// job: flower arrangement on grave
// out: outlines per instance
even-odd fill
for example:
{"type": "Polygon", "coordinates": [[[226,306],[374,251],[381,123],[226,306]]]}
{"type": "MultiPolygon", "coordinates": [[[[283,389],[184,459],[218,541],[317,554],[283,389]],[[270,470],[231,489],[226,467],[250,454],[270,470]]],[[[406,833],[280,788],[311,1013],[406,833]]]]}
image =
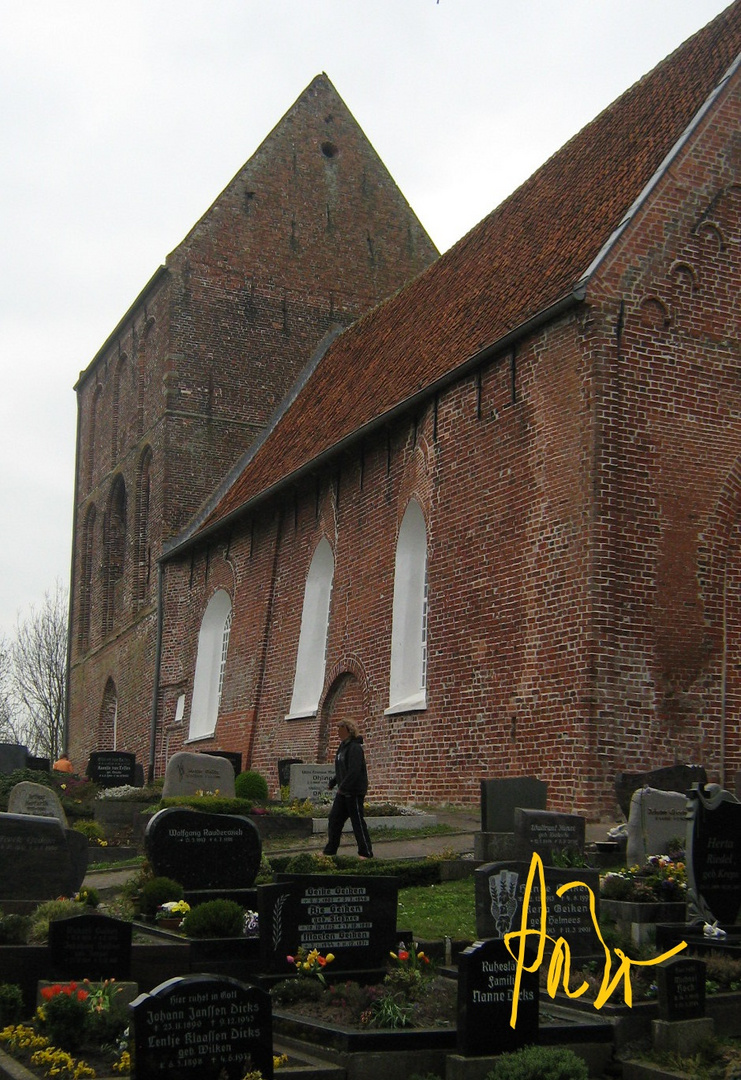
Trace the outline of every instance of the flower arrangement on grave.
{"type": "Polygon", "coordinates": [[[167,901],[158,906],[155,918],[157,922],[176,920],[181,921],[190,911],[190,905],[183,899],[172,901],[167,901]]]}
{"type": "Polygon", "coordinates": [[[681,858],[664,854],[650,856],[643,866],[635,866],[618,871],[609,872],[600,878],[600,895],[602,899],[641,903],[656,903],[683,902],[686,898],[687,881],[685,865],[681,858]]]}
{"type": "Polygon", "coordinates": [[[299,947],[297,953],[286,957],[288,963],[294,965],[300,977],[316,977],[322,984],[326,985],[323,970],[327,964],[333,962],[335,958],[332,953],[328,953],[323,957],[316,948],[306,953],[303,947],[299,947]]]}
{"type": "Polygon", "coordinates": [[[397,953],[390,952],[392,967],[384,979],[384,983],[393,990],[401,991],[408,997],[413,997],[422,987],[422,983],[433,973],[429,957],[418,947],[418,943],[413,942],[408,947],[402,940],[399,944],[397,953]]]}
{"type": "Polygon", "coordinates": [[[256,937],[259,933],[259,917],[256,911],[249,909],[244,912],[244,934],[248,937],[256,937]]]}

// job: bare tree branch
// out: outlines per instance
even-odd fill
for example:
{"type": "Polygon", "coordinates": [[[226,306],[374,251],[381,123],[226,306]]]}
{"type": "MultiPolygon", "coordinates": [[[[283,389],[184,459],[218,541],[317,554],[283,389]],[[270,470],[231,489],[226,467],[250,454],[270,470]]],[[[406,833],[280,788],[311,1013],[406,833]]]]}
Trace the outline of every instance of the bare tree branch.
{"type": "Polygon", "coordinates": [[[54,761],[63,748],[66,694],[67,623],[67,591],[57,582],[54,592],[45,594],[44,602],[38,611],[32,607],[30,616],[18,624],[16,637],[9,648],[11,695],[21,714],[20,720],[29,749],[54,761]]]}

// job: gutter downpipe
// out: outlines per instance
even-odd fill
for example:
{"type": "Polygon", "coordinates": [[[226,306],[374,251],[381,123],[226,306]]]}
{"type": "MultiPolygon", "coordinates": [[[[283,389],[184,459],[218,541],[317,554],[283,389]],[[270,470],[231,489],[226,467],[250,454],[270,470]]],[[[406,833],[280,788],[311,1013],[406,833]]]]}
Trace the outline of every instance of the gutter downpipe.
{"type": "Polygon", "coordinates": [[[161,563],[158,559],[157,568],[157,621],[155,655],[154,675],[150,727],[150,744],[147,781],[150,785],[154,781],[156,751],[159,684],[160,680],[163,630],[163,569],[161,563]]]}
{"type": "MultiPolygon", "coordinates": [[[[69,588],[68,620],[66,651],[66,668],[63,748],[65,752],[69,752],[69,713],[71,693],[72,639],[74,601],[76,584],[75,577],[75,544],[71,542],[69,588]]],[[[77,423],[75,453],[75,477],[73,497],[72,539],[77,536],[80,455],[81,433],[81,406],[79,392],[76,396],[77,402],[77,423]]]]}
{"type": "Polygon", "coordinates": [[[720,786],[725,789],[726,755],[727,688],[728,633],[727,593],[728,571],[728,555],[727,553],[724,567],[722,605],[722,656],[721,679],[720,747],[720,786]]]}

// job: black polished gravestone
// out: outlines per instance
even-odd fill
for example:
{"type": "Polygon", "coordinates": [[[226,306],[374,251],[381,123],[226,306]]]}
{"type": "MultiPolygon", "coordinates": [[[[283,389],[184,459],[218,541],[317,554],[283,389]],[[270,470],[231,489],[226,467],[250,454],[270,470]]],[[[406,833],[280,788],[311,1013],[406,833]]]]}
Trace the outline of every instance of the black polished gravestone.
{"type": "Polygon", "coordinates": [[[63,896],[73,896],[78,892],[85,876],[88,858],[88,840],[82,833],[65,828],[56,818],[32,816],[23,814],[1,813],[0,818],[0,900],[22,900],[41,901],[63,896]]]}
{"type": "MultiPolygon", "coordinates": [[[[457,1046],[459,1052],[465,1055],[491,1055],[515,1050],[525,1045],[537,1042],[539,1007],[539,976],[537,970],[533,972],[522,971],[513,1028],[513,1003],[517,964],[501,939],[475,943],[458,955],[458,973],[457,1046]]],[[[533,965],[536,954],[526,949],[524,967],[533,965]]]]}
{"type": "Polygon", "coordinates": [[[690,921],[702,920],[727,925],[735,924],[741,908],[741,805],[732,794],[714,785],[703,787],[696,786],[690,793],[688,831],[689,841],[687,855],[688,897],[690,921]]]}
{"type": "Polygon", "coordinates": [[[49,758],[28,755],[26,762],[26,768],[29,770],[49,773],[51,770],[51,762],[49,758]]]}
{"type": "Polygon", "coordinates": [[[481,832],[512,833],[514,828],[514,812],[516,807],[546,810],[547,783],[532,777],[505,777],[481,781],[481,832]]]}
{"type": "Polygon", "coordinates": [[[673,1022],[705,1017],[706,965],[702,960],[690,958],[675,958],[658,966],[656,970],[656,978],[658,993],[659,1016],[661,1020],[673,1022]]]}
{"type": "Polygon", "coordinates": [[[659,790],[688,793],[694,785],[707,783],[707,776],[704,768],[700,766],[678,764],[644,772],[636,773],[618,772],[615,776],[615,792],[618,803],[626,819],[629,817],[631,800],[635,791],[646,786],[659,790]]]}
{"type": "Polygon", "coordinates": [[[205,974],[172,979],[135,999],[130,1006],[133,1022],[133,1077],[137,1080],[155,1080],[158,1076],[168,1080],[240,1080],[248,1073],[259,1070],[264,1080],[273,1080],[272,1015],[269,993],[257,987],[246,985],[234,979],[205,974]]]}
{"type": "Polygon", "coordinates": [[[136,759],[135,754],[121,751],[94,751],[90,755],[85,774],[95,783],[105,788],[119,787],[128,785],[135,786],[136,772],[136,759]]]}
{"type": "Polygon", "coordinates": [[[251,888],[260,867],[262,848],[260,834],[251,819],[237,815],[218,815],[182,808],[173,807],[159,811],[150,819],[145,832],[145,850],[156,875],[170,877],[182,884],[185,890],[235,890],[251,888]]]}
{"type": "Polygon", "coordinates": [[[27,768],[28,751],[26,747],[18,744],[0,742],[0,775],[8,775],[18,770],[27,768]]]}
{"type": "Polygon", "coordinates": [[[100,914],[84,913],[78,916],[51,921],[49,925],[49,949],[54,978],[67,979],[89,979],[94,982],[109,979],[128,980],[131,972],[132,923],[100,914]]]}
{"type": "Polygon", "coordinates": [[[199,751],[203,754],[207,756],[225,758],[231,763],[235,777],[241,773],[242,769],[242,754],[237,752],[223,751],[199,751]]]}
{"type": "Polygon", "coordinates": [[[279,875],[276,884],[257,888],[261,960],[264,970],[289,974],[295,970],[286,958],[301,948],[308,952],[315,948],[322,954],[331,953],[335,956],[332,971],[367,970],[386,966],[390,952],[398,947],[396,924],[398,892],[397,879],[379,877],[315,875],[279,875]]]}
{"type": "Polygon", "coordinates": [[[566,852],[583,855],[585,840],[585,819],[579,816],[517,807],[514,811],[514,858],[530,861],[533,851],[540,855],[544,863],[549,864],[553,862],[554,857],[566,852]]]}
{"type": "MultiPolygon", "coordinates": [[[[527,918],[527,929],[545,932],[553,940],[563,937],[573,956],[585,956],[603,953],[590,908],[590,889],[594,899],[596,920],[599,915],[599,872],[585,868],[562,869],[544,866],[545,898],[541,896],[539,876],[535,876],[529,899],[527,918]],[[559,898],[557,889],[573,882],[582,882],[581,886],[569,889],[559,898]],[[545,899],[545,920],[540,902],[545,899]]],[[[479,938],[503,939],[507,933],[521,930],[523,904],[531,863],[513,861],[487,864],[474,870],[476,918],[476,933],[479,938]]],[[[552,943],[546,941],[546,953],[552,949],[552,943]]]]}
{"type": "Polygon", "coordinates": [[[294,764],[302,764],[303,760],[293,757],[279,759],[277,764],[279,783],[279,788],[285,788],[290,787],[291,775],[291,766],[294,764]]]}

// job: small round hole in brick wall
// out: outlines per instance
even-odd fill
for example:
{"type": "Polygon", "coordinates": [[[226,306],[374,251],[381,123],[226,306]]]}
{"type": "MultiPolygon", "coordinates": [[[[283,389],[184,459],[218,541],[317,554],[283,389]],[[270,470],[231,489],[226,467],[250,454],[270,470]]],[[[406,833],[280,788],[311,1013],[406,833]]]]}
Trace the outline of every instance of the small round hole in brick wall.
{"type": "Polygon", "coordinates": [[[324,156],[331,159],[337,156],[338,152],[338,148],[333,142],[326,141],[321,144],[321,150],[324,156]]]}

